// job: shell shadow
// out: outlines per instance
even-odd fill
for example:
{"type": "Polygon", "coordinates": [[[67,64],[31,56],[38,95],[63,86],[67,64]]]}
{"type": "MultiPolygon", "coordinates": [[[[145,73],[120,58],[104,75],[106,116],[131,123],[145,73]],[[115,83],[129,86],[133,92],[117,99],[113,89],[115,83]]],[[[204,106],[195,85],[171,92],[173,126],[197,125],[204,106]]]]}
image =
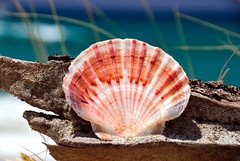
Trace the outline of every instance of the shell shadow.
{"type": "Polygon", "coordinates": [[[240,133],[240,124],[238,123],[232,123],[230,124],[221,124],[220,126],[228,131],[234,131],[232,132],[236,131],[239,131],[240,133]]]}
{"type": "Polygon", "coordinates": [[[97,138],[97,137],[93,131],[89,122],[85,122],[83,123],[77,124],[73,124],[73,138],[78,137],[84,137],[93,138],[97,138]]]}
{"type": "Polygon", "coordinates": [[[185,140],[193,140],[195,141],[201,138],[202,137],[201,132],[195,121],[189,118],[183,117],[179,117],[175,119],[166,123],[166,127],[165,127],[163,135],[168,138],[174,139],[185,140]]]}
{"type": "MultiPolygon", "coordinates": [[[[163,135],[167,138],[183,140],[197,140],[201,138],[201,132],[195,121],[189,118],[183,117],[179,117],[177,118],[166,123],[166,124],[163,135]]],[[[86,123],[84,124],[74,124],[73,127],[73,137],[80,137],[97,138],[97,137],[92,130],[90,123],[86,123]]]]}

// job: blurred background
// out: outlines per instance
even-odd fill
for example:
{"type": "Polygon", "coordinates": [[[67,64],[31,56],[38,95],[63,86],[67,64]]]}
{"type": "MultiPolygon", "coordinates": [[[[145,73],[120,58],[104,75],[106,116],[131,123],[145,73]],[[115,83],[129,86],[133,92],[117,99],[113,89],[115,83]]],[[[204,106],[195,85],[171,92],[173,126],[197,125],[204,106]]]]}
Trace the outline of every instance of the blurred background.
{"type": "MultiPolygon", "coordinates": [[[[240,0],[203,0],[199,1],[185,0],[171,0],[167,1],[163,0],[123,0],[119,1],[107,0],[29,0],[0,0],[0,55],[26,60],[45,62],[47,61],[47,56],[53,54],[68,54],[75,57],[83,50],[95,42],[112,38],[135,38],[147,42],[152,45],[160,47],[174,57],[183,67],[190,79],[201,79],[205,81],[212,80],[222,80],[226,83],[231,85],[240,86],[240,0]]],[[[0,160],[12,159],[16,158],[20,152],[25,152],[30,155],[33,153],[37,154],[42,151],[41,156],[44,160],[45,156],[44,146],[40,143],[45,141],[39,134],[31,131],[26,122],[22,117],[22,111],[29,109],[35,109],[16,99],[2,92],[0,96],[0,138],[4,140],[4,144],[0,144],[0,160]],[[31,152],[25,150],[29,148],[31,152]]],[[[46,160],[52,160],[49,156],[46,160]]]]}

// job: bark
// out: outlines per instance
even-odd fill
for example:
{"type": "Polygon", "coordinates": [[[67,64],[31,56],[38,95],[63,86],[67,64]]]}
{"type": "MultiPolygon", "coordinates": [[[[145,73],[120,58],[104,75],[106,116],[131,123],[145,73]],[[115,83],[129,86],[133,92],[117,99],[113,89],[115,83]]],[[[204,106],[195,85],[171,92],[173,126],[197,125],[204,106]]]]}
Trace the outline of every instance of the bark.
{"type": "Polygon", "coordinates": [[[45,64],[37,62],[31,62],[14,59],[9,58],[0,56],[0,88],[9,93],[15,96],[33,106],[47,111],[51,111],[62,117],[73,120],[81,120],[71,109],[66,102],[64,98],[64,94],[62,90],[62,80],[67,71],[70,64],[70,59],[62,60],[58,61],[52,60],[45,64]]]}
{"type": "Polygon", "coordinates": [[[62,80],[67,71],[71,61],[67,56],[64,57],[51,57],[50,61],[44,64],[36,62],[30,62],[13,59],[5,57],[0,57],[0,88],[14,95],[33,106],[44,110],[53,112],[57,115],[50,115],[29,111],[24,112],[24,118],[28,121],[31,128],[52,138],[58,145],[47,145],[52,156],[58,160],[127,160],[235,160],[240,159],[240,88],[226,85],[221,82],[203,82],[199,80],[191,80],[190,83],[192,92],[188,106],[181,117],[168,122],[163,135],[150,136],[144,137],[138,137],[127,140],[109,141],[102,141],[96,138],[89,123],[78,117],[72,109],[66,103],[62,89],[62,80]]]}

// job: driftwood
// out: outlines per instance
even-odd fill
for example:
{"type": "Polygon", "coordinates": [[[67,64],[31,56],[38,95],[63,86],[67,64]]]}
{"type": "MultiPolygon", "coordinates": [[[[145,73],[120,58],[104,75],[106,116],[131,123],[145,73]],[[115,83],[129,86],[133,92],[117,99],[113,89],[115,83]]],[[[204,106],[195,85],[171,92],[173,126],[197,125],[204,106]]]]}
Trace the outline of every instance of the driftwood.
{"type": "Polygon", "coordinates": [[[181,117],[168,122],[163,135],[150,136],[144,137],[138,137],[127,140],[102,141],[97,138],[92,131],[89,123],[78,117],[65,101],[62,89],[62,80],[67,71],[71,61],[70,57],[51,57],[49,62],[46,63],[30,62],[7,58],[8,57],[0,57],[0,88],[33,106],[47,111],[51,111],[57,115],[49,115],[32,111],[26,111],[23,116],[28,122],[32,129],[44,134],[53,139],[57,145],[46,145],[50,151],[51,155],[57,160],[70,161],[110,160],[108,161],[127,160],[187,160],[240,160],[240,88],[226,85],[221,82],[203,82],[199,80],[190,80],[191,90],[191,97],[188,106],[181,117]]]}

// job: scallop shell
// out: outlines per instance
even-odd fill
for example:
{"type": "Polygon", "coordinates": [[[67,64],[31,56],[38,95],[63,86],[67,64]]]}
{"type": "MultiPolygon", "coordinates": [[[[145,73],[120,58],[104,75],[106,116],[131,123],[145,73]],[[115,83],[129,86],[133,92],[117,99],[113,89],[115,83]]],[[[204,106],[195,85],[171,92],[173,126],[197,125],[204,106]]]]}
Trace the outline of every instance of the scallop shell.
{"type": "Polygon", "coordinates": [[[190,87],[188,83],[188,79],[182,68],[173,58],[158,47],[154,47],[144,42],[133,39],[113,39],[96,43],[92,45],[81,53],[72,63],[69,68],[69,73],[64,77],[63,88],[67,101],[79,116],[88,121],[90,121],[94,132],[100,139],[109,140],[156,134],[162,133],[166,121],[176,118],[182,113],[187,105],[190,95],[190,87]]]}

